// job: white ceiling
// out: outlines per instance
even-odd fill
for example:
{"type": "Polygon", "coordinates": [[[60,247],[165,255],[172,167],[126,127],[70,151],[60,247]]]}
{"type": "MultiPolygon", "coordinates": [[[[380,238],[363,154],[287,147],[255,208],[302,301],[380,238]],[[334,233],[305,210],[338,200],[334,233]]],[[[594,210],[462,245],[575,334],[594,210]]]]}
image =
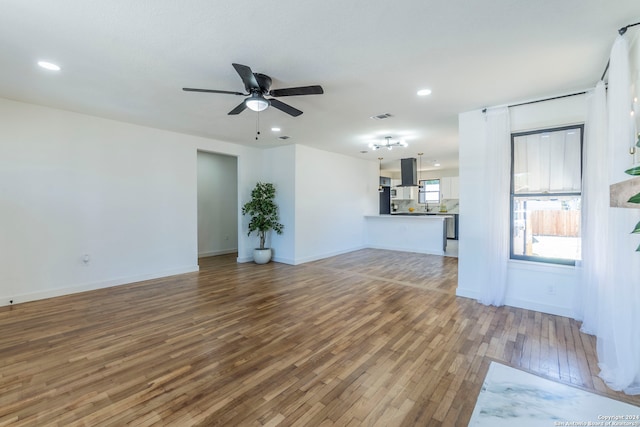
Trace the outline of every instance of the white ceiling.
{"type": "Polygon", "coordinates": [[[473,109],[571,92],[593,86],[602,74],[619,27],[640,21],[640,0],[500,0],[474,1],[396,0],[325,1],[275,0],[192,0],[181,2],[173,0],[3,0],[0,9],[0,97],[50,106],[123,121],[242,144],[268,147],[296,143],[375,161],[381,155],[385,167],[393,168],[398,159],[424,153],[422,164],[426,171],[430,160],[438,160],[444,169],[457,168],[457,113],[473,109]],[[231,63],[250,65],[253,71],[272,76],[272,89],[319,84],[324,87],[324,95],[278,98],[305,112],[295,119],[272,107],[259,115],[260,138],[256,141],[257,113],[247,110],[235,117],[226,114],[244,99],[233,95],[182,92],[182,86],[243,92],[243,85],[231,63]],[[384,142],[384,136],[406,139],[410,147],[373,152],[367,148],[370,141],[384,142]],[[53,73],[36,67],[36,62],[43,59],[59,64],[63,70],[53,73]],[[388,112],[394,117],[377,122],[369,117],[388,112]],[[417,89],[431,88],[432,96],[416,97],[417,89]],[[272,125],[283,129],[278,135],[270,131],[272,125]],[[287,141],[278,140],[279,135],[291,136],[287,141]]]}

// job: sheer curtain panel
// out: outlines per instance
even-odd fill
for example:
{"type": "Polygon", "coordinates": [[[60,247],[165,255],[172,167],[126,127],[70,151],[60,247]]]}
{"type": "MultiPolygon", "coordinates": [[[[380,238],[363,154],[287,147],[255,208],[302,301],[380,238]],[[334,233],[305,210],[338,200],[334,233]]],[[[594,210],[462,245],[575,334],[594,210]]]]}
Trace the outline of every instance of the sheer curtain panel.
{"type": "Polygon", "coordinates": [[[599,303],[599,289],[605,285],[607,278],[607,259],[602,253],[603,248],[607,248],[608,235],[609,185],[608,163],[603,160],[607,158],[607,109],[606,90],[604,82],[600,81],[595,88],[587,97],[587,115],[585,125],[585,138],[583,150],[582,228],[582,239],[581,286],[577,287],[579,294],[575,300],[580,304],[576,311],[583,322],[582,331],[596,336],[597,330],[599,303]]]}
{"type": "MultiPolygon", "coordinates": [[[[640,394],[640,253],[636,252],[637,242],[637,234],[630,234],[638,219],[638,209],[610,208],[608,225],[609,239],[608,249],[602,247],[602,256],[606,256],[608,263],[607,283],[601,290],[601,306],[597,329],[597,347],[601,377],[611,389],[624,391],[629,394],[640,394]]],[[[633,157],[629,155],[629,147],[634,143],[634,123],[630,112],[632,103],[629,54],[629,45],[625,36],[619,36],[613,46],[610,61],[608,95],[608,125],[609,183],[615,183],[631,178],[623,172],[633,164],[633,157]]]]}
{"type": "Polygon", "coordinates": [[[481,295],[479,301],[486,305],[500,306],[504,304],[507,281],[507,263],[509,258],[510,218],[510,136],[511,132],[508,107],[489,109],[486,113],[486,133],[487,139],[485,184],[490,191],[488,191],[489,197],[486,201],[488,222],[486,235],[487,237],[485,258],[487,262],[486,276],[482,280],[481,295]]]}

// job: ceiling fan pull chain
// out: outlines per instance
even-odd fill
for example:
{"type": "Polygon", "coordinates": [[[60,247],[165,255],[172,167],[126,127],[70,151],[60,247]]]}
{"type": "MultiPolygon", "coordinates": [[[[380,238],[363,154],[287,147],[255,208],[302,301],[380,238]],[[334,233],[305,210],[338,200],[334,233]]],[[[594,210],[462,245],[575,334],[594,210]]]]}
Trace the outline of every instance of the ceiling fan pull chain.
{"type": "Polygon", "coordinates": [[[259,128],[259,112],[257,112],[256,117],[256,135],[255,140],[257,141],[259,137],[260,133],[259,128]]]}

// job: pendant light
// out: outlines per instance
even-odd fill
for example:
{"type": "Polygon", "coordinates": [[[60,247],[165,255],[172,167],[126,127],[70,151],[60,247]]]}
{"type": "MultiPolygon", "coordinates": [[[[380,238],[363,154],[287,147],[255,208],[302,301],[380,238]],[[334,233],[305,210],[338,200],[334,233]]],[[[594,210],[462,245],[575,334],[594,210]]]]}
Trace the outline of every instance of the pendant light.
{"type": "Polygon", "coordinates": [[[418,153],[419,158],[418,175],[418,186],[419,190],[417,191],[421,192],[424,191],[423,186],[424,188],[424,183],[423,185],[421,178],[421,161],[423,153],[421,152],[422,153],[418,153]]]}
{"type": "Polygon", "coordinates": [[[382,185],[380,181],[381,173],[381,160],[383,159],[382,157],[378,157],[379,163],[379,186],[378,190],[381,194],[384,191],[382,185]]]}

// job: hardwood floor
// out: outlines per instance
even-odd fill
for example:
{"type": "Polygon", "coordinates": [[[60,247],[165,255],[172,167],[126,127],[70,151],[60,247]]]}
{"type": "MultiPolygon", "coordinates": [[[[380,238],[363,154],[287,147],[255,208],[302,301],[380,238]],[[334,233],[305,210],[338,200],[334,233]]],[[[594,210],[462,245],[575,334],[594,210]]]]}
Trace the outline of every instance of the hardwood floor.
{"type": "Polygon", "coordinates": [[[236,264],[234,255],[200,259],[200,272],[0,308],[0,425],[39,426],[203,425],[388,426],[466,426],[491,359],[640,406],[640,398],[612,392],[599,381],[594,338],[580,333],[578,323],[569,319],[510,307],[486,307],[468,299],[455,297],[457,258],[373,250],[365,250],[297,266],[272,263],[266,265],[236,264]]]}

